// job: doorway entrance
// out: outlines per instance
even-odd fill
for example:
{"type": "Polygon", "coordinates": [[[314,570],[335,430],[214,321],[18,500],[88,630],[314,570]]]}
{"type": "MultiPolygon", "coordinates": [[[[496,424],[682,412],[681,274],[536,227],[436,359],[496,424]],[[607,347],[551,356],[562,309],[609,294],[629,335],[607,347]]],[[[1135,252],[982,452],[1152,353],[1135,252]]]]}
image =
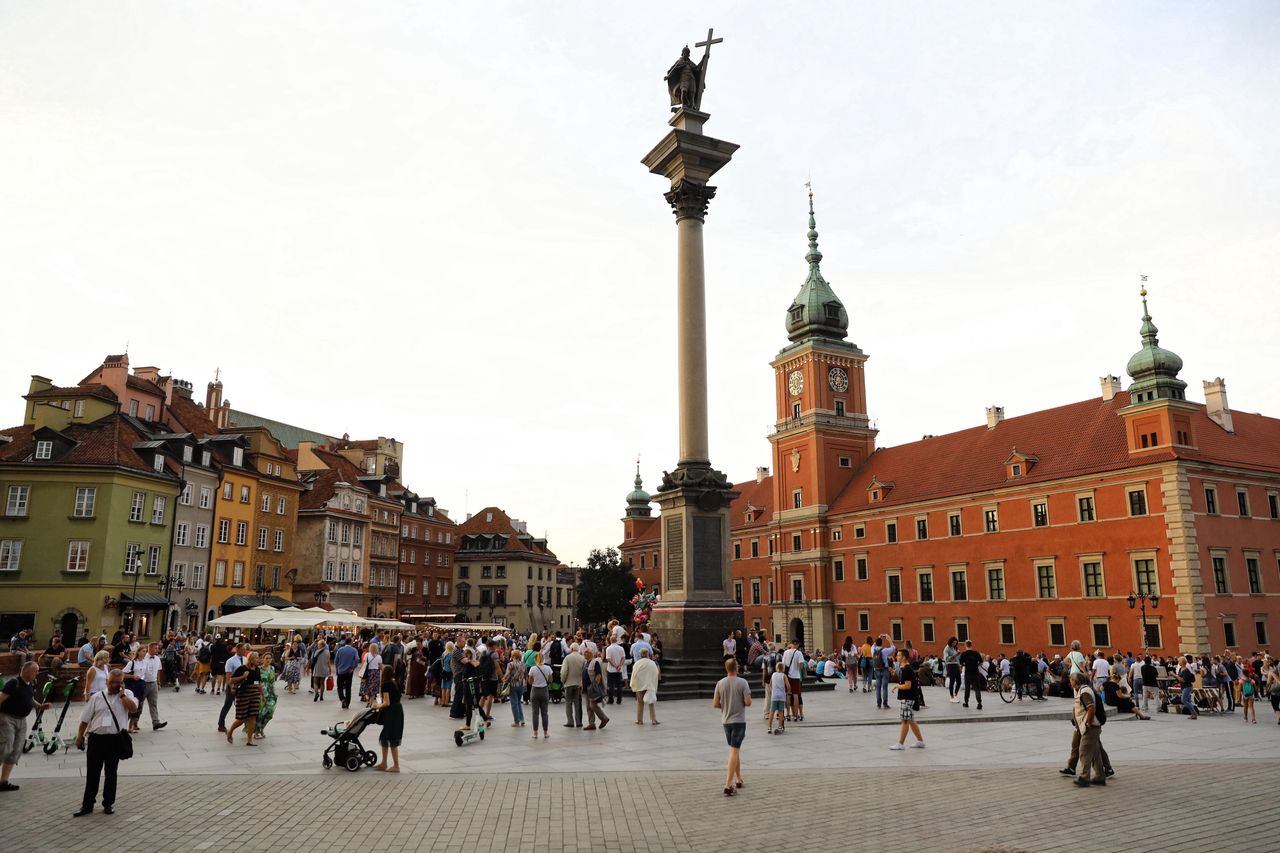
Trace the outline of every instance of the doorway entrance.
{"type": "Polygon", "coordinates": [[[804,624],[802,620],[798,618],[793,618],[790,623],[788,640],[794,640],[802,647],[804,646],[805,638],[804,624]]]}
{"type": "Polygon", "coordinates": [[[63,645],[69,649],[77,647],[77,633],[79,626],[79,620],[77,614],[70,612],[63,615],[60,621],[59,632],[62,637],[63,645]]]}

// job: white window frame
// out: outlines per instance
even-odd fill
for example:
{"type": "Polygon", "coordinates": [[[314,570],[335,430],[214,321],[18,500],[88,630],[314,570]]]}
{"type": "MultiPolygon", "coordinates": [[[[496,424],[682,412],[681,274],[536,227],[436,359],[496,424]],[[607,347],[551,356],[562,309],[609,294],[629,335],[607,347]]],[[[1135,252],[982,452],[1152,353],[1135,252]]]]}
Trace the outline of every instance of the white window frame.
{"type": "Polygon", "coordinates": [[[155,496],[153,500],[153,507],[151,523],[157,525],[163,525],[165,518],[167,507],[167,498],[164,496],[155,496]]]}
{"type": "Polygon", "coordinates": [[[140,523],[144,521],[145,505],[146,493],[134,491],[131,498],[129,521],[131,522],[140,523]]]}
{"type": "Polygon", "coordinates": [[[162,549],[160,545],[151,545],[148,549],[148,556],[146,574],[149,576],[157,576],[159,568],[162,549]]]}
{"type": "Polygon", "coordinates": [[[16,572],[20,570],[23,539],[0,539],[0,572],[16,572]]]}
{"type": "Polygon", "coordinates": [[[198,524],[195,527],[195,531],[193,543],[195,548],[206,548],[208,544],[208,525],[198,524]]]}
{"type": "Polygon", "coordinates": [[[274,532],[273,543],[273,551],[279,553],[284,551],[284,529],[276,528],[274,532]]]}
{"type": "Polygon", "coordinates": [[[238,521],[236,527],[236,535],[235,544],[238,546],[243,546],[247,544],[247,532],[248,524],[244,521],[238,521]]]}
{"type": "Polygon", "coordinates": [[[75,498],[73,508],[73,515],[77,518],[95,518],[96,500],[96,487],[77,487],[75,491],[75,498]]]}
{"type": "Polygon", "coordinates": [[[179,503],[186,506],[190,506],[192,504],[193,492],[193,485],[190,483],[185,483],[181,494],[179,498],[179,503]]]}
{"type": "Polygon", "coordinates": [[[51,440],[38,440],[35,444],[34,456],[32,457],[36,460],[51,460],[53,443],[51,440]]]}
{"type": "Polygon", "coordinates": [[[260,526],[259,525],[257,533],[257,550],[266,550],[268,546],[268,528],[260,526]]]}
{"type": "Polygon", "coordinates": [[[209,509],[212,505],[212,490],[208,487],[202,486],[198,506],[203,509],[209,509]]]}
{"type": "Polygon", "coordinates": [[[260,511],[266,513],[270,512],[271,506],[271,497],[270,493],[264,492],[261,494],[260,511]]]}
{"type": "Polygon", "coordinates": [[[218,520],[218,533],[217,540],[219,544],[229,544],[230,540],[230,519],[223,518],[218,520]]]}
{"type": "Polygon", "coordinates": [[[277,515],[285,515],[287,508],[287,498],[284,496],[279,496],[277,502],[277,515]]]}
{"type": "Polygon", "coordinates": [[[218,587],[226,587],[226,576],[227,564],[225,560],[215,560],[214,581],[214,585],[218,587]]]}
{"type": "Polygon", "coordinates": [[[245,563],[242,561],[234,561],[232,565],[232,587],[239,588],[244,586],[245,563]]]}
{"type": "Polygon", "coordinates": [[[190,589],[195,590],[199,590],[204,588],[205,580],[205,575],[206,565],[198,563],[193,563],[192,567],[190,589]]]}
{"type": "Polygon", "coordinates": [[[175,524],[175,545],[184,547],[188,545],[190,530],[190,526],[188,522],[179,522],[175,524]]]}
{"type": "Polygon", "coordinates": [[[30,500],[30,486],[23,484],[9,485],[8,490],[5,515],[9,517],[26,517],[28,513],[30,500]]]}

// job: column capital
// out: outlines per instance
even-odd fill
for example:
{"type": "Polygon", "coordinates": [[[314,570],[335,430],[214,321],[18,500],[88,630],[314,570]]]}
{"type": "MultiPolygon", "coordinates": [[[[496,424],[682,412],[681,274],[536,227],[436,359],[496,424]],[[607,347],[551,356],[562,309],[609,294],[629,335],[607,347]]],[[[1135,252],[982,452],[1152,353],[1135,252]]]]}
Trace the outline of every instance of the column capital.
{"type": "Polygon", "coordinates": [[[686,218],[693,218],[704,222],[709,202],[716,194],[716,187],[681,179],[673,183],[670,191],[664,193],[664,197],[671,206],[676,217],[677,222],[686,218]]]}

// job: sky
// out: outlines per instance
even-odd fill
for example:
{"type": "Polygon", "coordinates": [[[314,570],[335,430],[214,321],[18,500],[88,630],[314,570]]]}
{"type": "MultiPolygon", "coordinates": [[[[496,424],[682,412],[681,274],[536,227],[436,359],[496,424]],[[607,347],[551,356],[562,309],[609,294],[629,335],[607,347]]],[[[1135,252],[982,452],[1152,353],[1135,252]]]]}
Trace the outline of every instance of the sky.
{"type": "Polygon", "coordinates": [[[665,73],[683,46],[717,30],[704,99],[708,133],[742,146],[717,179],[705,228],[712,463],[739,482],[770,462],[774,357],[785,344],[785,311],[805,278],[806,180],[812,178],[824,275],[850,311],[850,338],[867,353],[868,408],[884,447],[985,423],[985,406],[1004,405],[1007,417],[1092,397],[1139,346],[1139,274],[1146,274],[1162,343],[1182,355],[1193,400],[1203,379],[1226,378],[1232,408],[1280,416],[1280,50],[1280,6],[1272,2],[1048,3],[607,3],[57,2],[10,0],[0,6],[0,290],[4,295],[0,384],[9,423],[19,423],[30,373],[71,385],[126,344],[134,365],[154,365],[203,389],[218,368],[233,407],[334,435],[393,436],[405,443],[405,481],[461,518],[492,504],[527,522],[565,562],[583,563],[590,548],[616,545],[638,453],[648,489],[676,462],[675,221],[661,194],[668,186],[639,162],[669,128],[665,73]]]}

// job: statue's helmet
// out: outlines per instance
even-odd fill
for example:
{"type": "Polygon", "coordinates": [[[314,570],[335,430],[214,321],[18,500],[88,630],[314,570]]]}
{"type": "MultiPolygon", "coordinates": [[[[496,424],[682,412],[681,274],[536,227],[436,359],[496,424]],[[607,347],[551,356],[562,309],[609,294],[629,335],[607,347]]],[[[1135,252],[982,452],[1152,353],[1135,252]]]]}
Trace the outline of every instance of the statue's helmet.
{"type": "Polygon", "coordinates": [[[690,55],[690,48],[686,45],[682,50],[682,58],[688,59],[690,55]]]}

